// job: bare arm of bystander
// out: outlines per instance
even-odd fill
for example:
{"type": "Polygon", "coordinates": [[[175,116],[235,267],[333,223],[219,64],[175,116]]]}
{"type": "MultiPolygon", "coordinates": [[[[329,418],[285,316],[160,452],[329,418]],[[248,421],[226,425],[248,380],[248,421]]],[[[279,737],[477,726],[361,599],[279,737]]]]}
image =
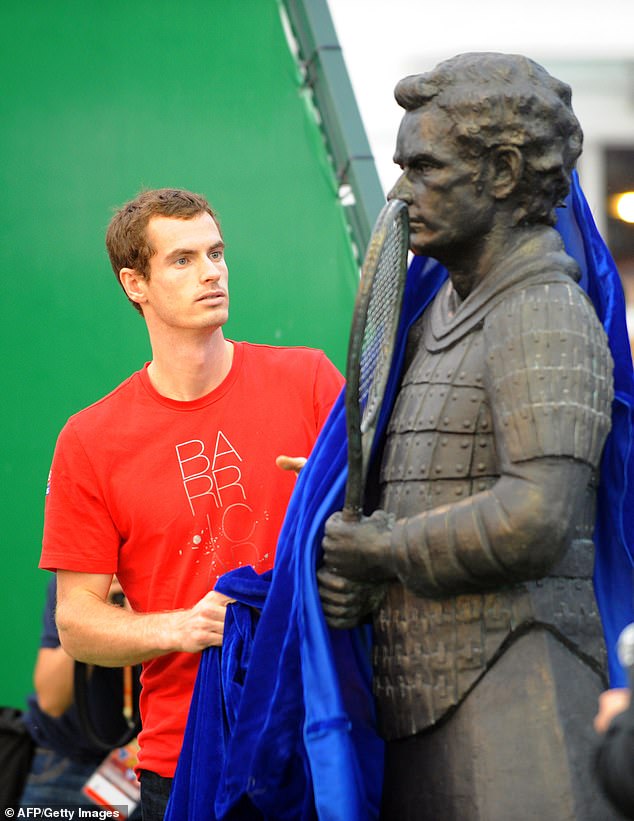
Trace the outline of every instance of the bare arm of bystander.
{"type": "Polygon", "coordinates": [[[107,600],[112,578],[111,574],[93,574],[58,570],[56,621],[62,645],[69,655],[83,662],[114,667],[132,665],[172,652],[198,652],[209,646],[222,645],[226,606],[234,600],[212,590],[190,609],[153,613],[139,613],[112,604],[107,600]]]}

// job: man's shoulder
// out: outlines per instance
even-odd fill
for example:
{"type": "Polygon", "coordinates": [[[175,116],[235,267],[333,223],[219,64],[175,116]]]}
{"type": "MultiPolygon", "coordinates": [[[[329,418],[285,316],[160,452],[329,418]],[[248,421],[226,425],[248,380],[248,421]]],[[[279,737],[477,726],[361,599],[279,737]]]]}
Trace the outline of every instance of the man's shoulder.
{"type": "Polygon", "coordinates": [[[287,397],[317,397],[321,404],[330,406],[338,394],[344,381],[343,375],[322,350],[304,346],[279,346],[248,343],[240,343],[243,347],[242,367],[240,371],[242,383],[249,386],[249,390],[260,389],[266,393],[269,389],[276,392],[278,398],[282,390],[287,397]]]}
{"type": "Polygon", "coordinates": [[[314,359],[325,358],[325,353],[320,349],[307,346],[285,346],[243,341],[235,343],[243,347],[246,354],[253,357],[268,357],[274,360],[278,359],[282,360],[286,359],[291,361],[299,359],[314,359]]]}
{"type": "Polygon", "coordinates": [[[249,364],[253,364],[260,368],[278,369],[301,373],[312,373],[325,363],[335,369],[323,350],[305,346],[279,346],[261,343],[241,342],[239,344],[243,349],[244,360],[249,364]]]}

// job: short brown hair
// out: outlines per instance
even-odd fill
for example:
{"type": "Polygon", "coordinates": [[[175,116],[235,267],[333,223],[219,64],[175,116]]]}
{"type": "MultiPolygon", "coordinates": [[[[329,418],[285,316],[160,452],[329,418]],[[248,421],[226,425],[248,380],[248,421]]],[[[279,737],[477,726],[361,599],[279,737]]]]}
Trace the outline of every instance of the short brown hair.
{"type": "MultiPolygon", "coordinates": [[[[121,268],[132,268],[145,277],[149,277],[149,260],[155,252],[148,241],[146,228],[151,218],[158,216],[180,219],[191,219],[203,213],[209,213],[220,230],[218,217],[204,196],[182,189],[163,188],[143,191],[118,209],[111,220],[106,233],[106,246],[112,267],[118,281],[121,268]]],[[[135,308],[142,314],[140,306],[132,301],[135,308]]]]}

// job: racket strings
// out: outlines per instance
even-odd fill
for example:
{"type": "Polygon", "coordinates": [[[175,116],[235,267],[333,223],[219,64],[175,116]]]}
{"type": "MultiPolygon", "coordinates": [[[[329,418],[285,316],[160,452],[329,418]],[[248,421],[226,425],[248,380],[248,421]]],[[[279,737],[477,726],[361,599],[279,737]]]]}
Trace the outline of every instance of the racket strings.
{"type": "Polygon", "coordinates": [[[398,296],[400,285],[399,279],[395,274],[404,263],[403,254],[404,243],[403,235],[407,228],[406,224],[400,219],[391,225],[380,249],[367,310],[367,318],[361,346],[360,371],[358,399],[361,410],[361,432],[365,431],[377,414],[381,404],[383,389],[391,363],[393,335],[400,311],[400,303],[398,296]]]}

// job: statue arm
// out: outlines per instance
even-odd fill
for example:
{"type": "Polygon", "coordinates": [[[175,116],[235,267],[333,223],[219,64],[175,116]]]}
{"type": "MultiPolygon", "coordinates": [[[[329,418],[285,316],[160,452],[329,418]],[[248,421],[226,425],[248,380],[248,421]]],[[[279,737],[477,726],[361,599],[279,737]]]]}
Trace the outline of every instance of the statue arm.
{"type": "Polygon", "coordinates": [[[575,460],[558,458],[541,458],[520,464],[491,488],[454,504],[441,506],[411,517],[397,520],[380,510],[358,523],[348,523],[337,513],[327,522],[324,543],[326,566],[335,573],[358,582],[399,580],[416,593],[430,597],[487,589],[504,584],[542,577],[563,554],[572,537],[579,507],[585,500],[584,490],[591,477],[591,466],[575,460]]]}
{"type": "Polygon", "coordinates": [[[552,457],[532,460],[516,466],[514,472],[503,475],[493,487],[452,505],[446,505],[394,523],[390,534],[389,545],[391,573],[420,595],[434,596],[471,591],[543,577],[564,553],[572,538],[580,506],[585,500],[584,490],[590,480],[591,466],[575,460],[552,457]]]}

